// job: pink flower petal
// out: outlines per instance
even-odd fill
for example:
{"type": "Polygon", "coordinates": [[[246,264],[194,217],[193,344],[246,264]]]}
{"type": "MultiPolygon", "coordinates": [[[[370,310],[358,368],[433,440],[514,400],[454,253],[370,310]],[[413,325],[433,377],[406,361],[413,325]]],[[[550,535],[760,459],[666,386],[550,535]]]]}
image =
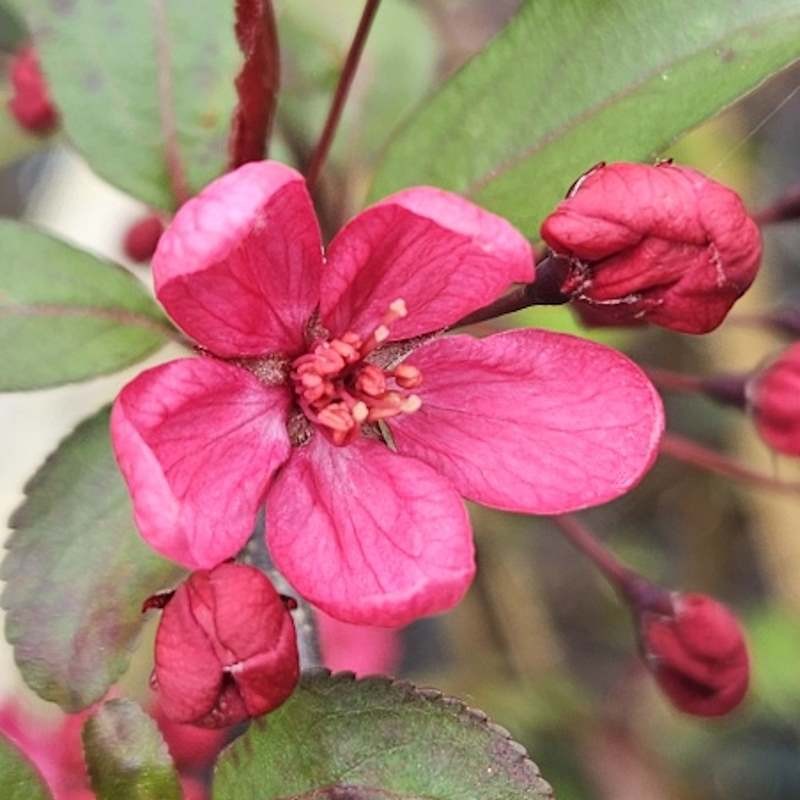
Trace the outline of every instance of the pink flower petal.
{"type": "Polygon", "coordinates": [[[401,339],[437,330],[451,324],[499,296],[513,282],[532,282],[534,275],[533,255],[528,241],[509,223],[453,194],[431,187],[419,187],[398,192],[355,217],[333,240],[322,279],[321,310],[324,323],[336,335],[350,329],[363,336],[377,325],[391,302],[398,298],[405,299],[409,315],[392,326],[391,339],[401,339]]]}
{"type": "Polygon", "coordinates": [[[463,495],[486,505],[525,513],[556,514],[600,504],[619,496],[636,484],[653,462],[663,428],[663,412],[660,398],[641,370],[626,357],[610,349],[579,338],[536,330],[519,330],[477,340],[467,336],[445,337],[423,346],[406,361],[422,370],[423,384],[415,391],[423,400],[418,412],[393,418],[389,423],[399,452],[419,458],[450,478],[463,495]]]}
{"type": "Polygon", "coordinates": [[[159,241],[152,263],[157,296],[176,323],[197,342],[220,356],[253,355],[276,351],[294,353],[302,347],[305,324],[317,304],[322,257],[320,232],[308,191],[299,173],[274,161],[250,163],[216,180],[181,208],[159,241]]]}
{"type": "Polygon", "coordinates": [[[351,671],[360,676],[379,674],[395,674],[402,656],[403,646],[400,630],[363,625],[355,625],[337,620],[318,610],[316,614],[320,644],[324,665],[335,672],[344,670],[351,671]]]}
{"type": "Polygon", "coordinates": [[[136,521],[143,538],[157,551],[190,568],[208,568],[235,554],[250,536],[258,509],[273,472],[287,459],[290,447],[285,423],[290,398],[286,389],[266,386],[242,369],[207,358],[181,359],[143,372],[120,392],[112,412],[111,431],[116,457],[132,496],[136,521]]]}
{"type": "MultiPolygon", "coordinates": [[[[202,582],[194,580],[191,585],[183,584],[167,606],[170,614],[164,614],[159,622],[154,653],[156,682],[162,708],[171,720],[182,722],[194,722],[211,713],[217,703],[223,690],[223,672],[218,666],[215,642],[210,639],[197,619],[197,611],[201,609],[203,621],[213,616],[213,592],[206,579],[202,582]]],[[[234,710],[242,718],[247,717],[241,698],[234,695],[226,699],[235,704],[234,710]]]]}
{"type": "Polygon", "coordinates": [[[467,512],[450,483],[421,462],[395,454],[378,442],[362,438],[349,445],[337,448],[317,433],[308,445],[297,449],[274,482],[267,499],[267,533],[269,549],[278,567],[298,592],[329,615],[346,622],[390,627],[403,625],[419,617],[450,609],[462,598],[474,575],[474,552],[467,512]]]}

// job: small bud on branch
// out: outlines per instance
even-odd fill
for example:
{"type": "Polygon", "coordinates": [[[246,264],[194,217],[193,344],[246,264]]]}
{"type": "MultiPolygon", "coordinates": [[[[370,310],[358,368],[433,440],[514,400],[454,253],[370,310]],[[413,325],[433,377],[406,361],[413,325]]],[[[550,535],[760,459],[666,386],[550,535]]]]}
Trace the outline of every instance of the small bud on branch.
{"type": "Polygon", "coordinates": [[[593,318],[605,317],[609,324],[627,324],[645,321],[680,332],[700,334],[714,330],[755,278],[761,255],[760,233],[736,193],[692,169],[663,162],[655,166],[627,163],[599,165],[578,181],[564,201],[544,221],[540,234],[553,251],[571,260],[571,270],[561,290],[572,295],[576,304],[590,309],[593,318]]]}
{"type": "Polygon", "coordinates": [[[29,45],[18,51],[13,57],[10,67],[10,79],[13,90],[13,94],[8,103],[10,113],[22,128],[37,135],[45,135],[53,132],[59,125],[59,113],[51,98],[46,81],[41,69],[35,49],[29,45]]]}
{"type": "Polygon", "coordinates": [[[746,695],[749,679],[749,659],[742,631],[737,620],[725,606],[706,595],[671,592],[649,581],[623,564],[599,542],[585,525],[572,516],[565,515],[552,518],[558,528],[577,549],[589,558],[611,584],[632,613],[644,662],[664,693],[677,709],[698,716],[720,716],[734,709],[746,695]]]}
{"type": "Polygon", "coordinates": [[[672,593],[672,613],[646,608],[636,609],[641,647],[645,662],[664,693],[677,709],[696,716],[711,717],[727,714],[740,704],[747,691],[749,680],[749,658],[742,630],[735,616],[722,604],[705,594],[672,593]]]}
{"type": "Polygon", "coordinates": [[[748,392],[753,419],[760,436],[768,445],[778,452],[792,456],[800,456],[800,342],[789,347],[777,358],[753,376],[748,385],[748,392]]]}
{"type": "Polygon", "coordinates": [[[148,263],[152,257],[165,227],[161,217],[155,214],[150,214],[137,221],[127,230],[123,242],[123,249],[127,257],[138,263],[148,263]]]}

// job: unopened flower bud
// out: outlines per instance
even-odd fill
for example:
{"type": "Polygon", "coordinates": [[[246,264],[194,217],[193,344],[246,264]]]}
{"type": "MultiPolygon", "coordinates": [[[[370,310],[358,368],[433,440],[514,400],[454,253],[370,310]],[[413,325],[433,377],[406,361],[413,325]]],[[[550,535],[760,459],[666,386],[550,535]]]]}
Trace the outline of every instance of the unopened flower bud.
{"type": "Polygon", "coordinates": [[[640,638],[645,660],[662,690],[677,708],[692,715],[709,717],[724,715],[736,707],[746,694],[749,677],[749,659],[742,630],[736,618],[724,605],[705,595],[676,593],[671,596],[672,614],[644,610],[640,615],[640,638]]]}
{"type": "Polygon", "coordinates": [[[123,243],[124,252],[130,259],[138,263],[145,263],[151,260],[165,227],[161,217],[155,214],[150,214],[132,225],[126,232],[123,243]]]}
{"type": "Polygon", "coordinates": [[[163,715],[174,721],[209,727],[221,727],[261,715],[281,705],[291,694],[298,680],[299,668],[295,630],[292,619],[280,596],[263,573],[249,566],[226,563],[211,570],[194,572],[178,589],[163,611],[155,642],[155,682],[163,715]]]}
{"type": "Polygon", "coordinates": [[[665,162],[655,166],[627,163],[600,165],[581,178],[564,201],[545,219],[540,234],[555,253],[570,258],[572,266],[562,290],[573,295],[574,303],[592,307],[594,324],[602,313],[609,324],[630,324],[642,320],[684,333],[705,333],[716,328],[756,276],[761,254],[760,232],[736,193],[696,171],[665,162]]]}
{"type": "Polygon", "coordinates": [[[50,96],[48,87],[39,65],[37,54],[32,46],[26,46],[15,54],[10,65],[10,79],[13,90],[13,94],[8,103],[9,110],[21,127],[33,133],[40,134],[50,133],[57,127],[59,118],[58,112],[50,96]]]}
{"type": "Polygon", "coordinates": [[[771,447],[778,452],[793,456],[800,456],[800,342],[789,347],[776,359],[752,378],[748,385],[748,397],[755,425],[760,436],[771,447]]]}

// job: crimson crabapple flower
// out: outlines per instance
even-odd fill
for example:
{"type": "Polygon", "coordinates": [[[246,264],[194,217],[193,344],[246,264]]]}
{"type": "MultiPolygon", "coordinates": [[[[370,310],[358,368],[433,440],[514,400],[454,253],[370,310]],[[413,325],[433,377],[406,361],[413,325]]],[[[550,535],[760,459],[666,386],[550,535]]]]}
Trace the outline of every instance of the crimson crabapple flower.
{"type": "Polygon", "coordinates": [[[221,728],[266,713],[282,704],[292,693],[299,677],[299,664],[294,623],[282,599],[264,574],[250,566],[224,562],[210,571],[195,571],[178,589],[165,606],[156,635],[154,679],[160,708],[169,720],[206,727],[221,728]]]}
{"type": "Polygon", "coordinates": [[[639,368],[623,355],[582,339],[533,329],[505,332],[479,340],[466,335],[440,336],[441,331],[496,298],[513,282],[530,282],[535,275],[531,246],[509,223],[448,192],[426,187],[406,189],[372,206],[349,222],[324,252],[308,189],[299,173],[276,162],[256,162],[217,179],[178,211],[159,243],[152,265],[157,295],[175,322],[200,346],[201,356],[177,360],[144,372],[122,390],[113,409],[111,428],[115,454],[131,493],[138,529],[154,549],[191,568],[213,566],[242,549],[265,503],[268,545],[274,562],[298,592],[323,611],[343,621],[392,627],[454,606],[466,590],[474,573],[474,551],[468,517],[460,495],[493,507],[534,514],[556,514],[609,501],[630,489],[653,462],[664,423],[660,398],[639,368]]]}
{"type": "Polygon", "coordinates": [[[780,356],[753,376],[748,382],[747,388],[748,402],[757,431],[767,444],[778,452],[793,456],[800,456],[800,342],[784,350],[780,356]]]}
{"type": "Polygon", "coordinates": [[[756,276],[761,254],[760,232],[736,193],[692,169],[663,162],[654,166],[630,163],[599,165],[578,181],[565,200],[544,221],[540,234],[555,253],[572,259],[572,267],[562,291],[573,295],[576,308],[586,307],[591,324],[629,324],[644,321],[686,333],[706,333],[716,328],[756,276]]]}
{"type": "Polygon", "coordinates": [[[123,241],[123,249],[127,257],[136,262],[141,263],[149,262],[155,251],[159,240],[164,230],[164,223],[158,214],[149,214],[131,225],[126,232],[123,241]]]}
{"type": "Polygon", "coordinates": [[[749,658],[741,627],[729,609],[711,597],[699,594],[672,593],[670,613],[660,613],[650,610],[640,614],[640,639],[645,661],[662,690],[677,708],[689,714],[708,717],[724,715],[739,705],[746,693],[749,679],[749,658]]]}
{"type": "Polygon", "coordinates": [[[10,112],[21,127],[33,133],[42,134],[50,133],[58,124],[59,117],[58,112],[50,96],[47,84],[41,70],[35,49],[29,44],[15,54],[10,64],[10,79],[14,93],[8,103],[10,112]]]}

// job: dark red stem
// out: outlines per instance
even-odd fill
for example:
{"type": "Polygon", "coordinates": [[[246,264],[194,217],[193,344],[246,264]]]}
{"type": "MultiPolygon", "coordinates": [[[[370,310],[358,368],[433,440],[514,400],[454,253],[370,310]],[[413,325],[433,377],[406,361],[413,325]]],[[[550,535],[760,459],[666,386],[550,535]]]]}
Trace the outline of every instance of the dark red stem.
{"type": "Polygon", "coordinates": [[[572,515],[552,516],[552,520],[568,541],[594,564],[623,600],[627,602],[634,611],[647,610],[665,614],[673,613],[670,593],[647,580],[626,566],[597,539],[587,526],[572,515]]]}
{"type": "Polygon", "coordinates": [[[668,433],[663,436],[661,443],[661,452],[665,455],[693,466],[761,488],[785,492],[796,493],[800,492],[800,482],[786,482],[755,471],[733,460],[727,456],[682,436],[668,433]]]}
{"type": "Polygon", "coordinates": [[[753,218],[760,225],[790,221],[800,218],[800,184],[796,184],[786,190],[784,194],[769,206],[753,214],[753,218]]]}
{"type": "Polygon", "coordinates": [[[358,26],[345,61],[323,131],[312,155],[306,174],[307,184],[311,190],[315,186],[330,149],[350,89],[372,24],[381,0],[367,0],[358,26]]]}
{"type": "Polygon", "coordinates": [[[740,327],[749,327],[766,328],[777,334],[790,337],[800,337],[800,306],[785,306],[763,313],[741,314],[731,315],[728,319],[728,324],[740,327]]]}
{"type": "Polygon", "coordinates": [[[536,278],[534,282],[517,287],[488,305],[464,317],[451,327],[456,327],[478,323],[524,309],[536,305],[560,305],[569,302],[570,296],[561,292],[561,288],[570,268],[569,260],[549,253],[536,265],[536,278]]]}
{"type": "Polygon", "coordinates": [[[165,0],[151,0],[155,21],[159,108],[164,146],[164,156],[171,189],[178,208],[191,196],[180,152],[175,114],[172,81],[170,44],[165,5],[165,0]]]}
{"type": "Polygon", "coordinates": [[[267,155],[277,107],[280,78],[280,56],[277,29],[272,0],[237,0],[235,31],[237,40],[244,57],[244,63],[235,83],[239,101],[233,117],[229,146],[231,170],[249,162],[260,160],[267,155]]]}
{"type": "Polygon", "coordinates": [[[743,409],[747,407],[746,388],[748,376],[735,374],[730,375],[704,376],[691,375],[657,367],[645,367],[645,371],[656,386],[662,390],[703,394],[720,403],[743,409]]]}

